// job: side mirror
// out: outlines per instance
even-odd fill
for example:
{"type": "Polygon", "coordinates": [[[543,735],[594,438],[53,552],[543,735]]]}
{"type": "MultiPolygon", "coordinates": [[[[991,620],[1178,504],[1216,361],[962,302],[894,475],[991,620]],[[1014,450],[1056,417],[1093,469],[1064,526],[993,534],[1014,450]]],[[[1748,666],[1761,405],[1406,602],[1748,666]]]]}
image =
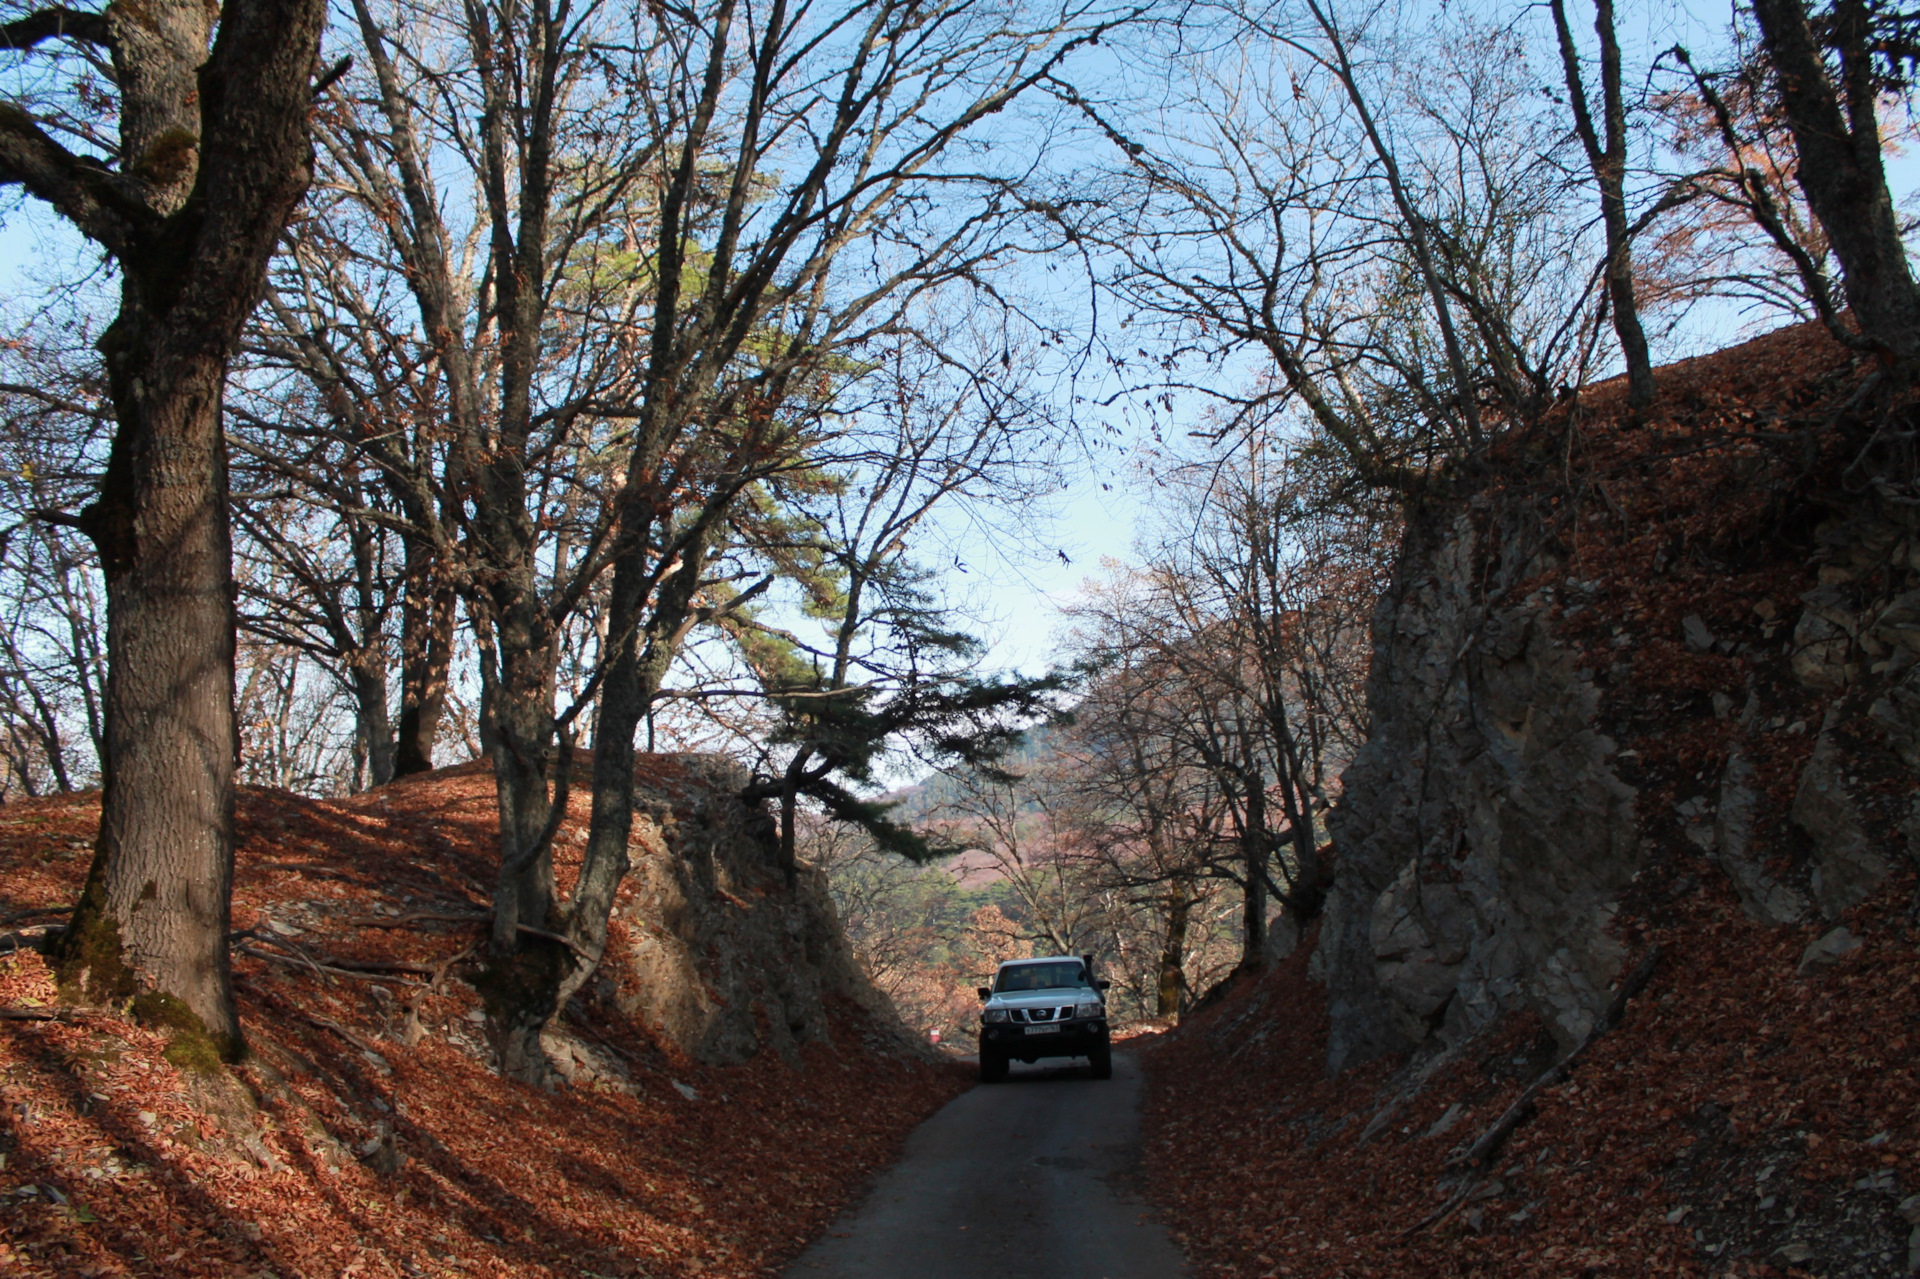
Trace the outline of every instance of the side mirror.
{"type": "Polygon", "coordinates": [[[984,1001],[990,998],[992,992],[989,987],[982,986],[975,989],[980,1000],[984,1001]]]}
{"type": "Polygon", "coordinates": [[[1110,980],[1103,979],[1096,982],[1095,985],[1099,990],[1104,991],[1109,990],[1112,984],[1110,980]]]}

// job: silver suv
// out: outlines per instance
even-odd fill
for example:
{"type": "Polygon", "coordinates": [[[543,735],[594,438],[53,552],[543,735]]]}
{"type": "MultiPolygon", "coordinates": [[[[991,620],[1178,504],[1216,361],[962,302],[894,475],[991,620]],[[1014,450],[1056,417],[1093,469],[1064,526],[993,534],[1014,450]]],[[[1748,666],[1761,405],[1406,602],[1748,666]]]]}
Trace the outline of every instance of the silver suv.
{"type": "Polygon", "coordinates": [[[1094,1079],[1112,1078],[1111,1048],[1103,994],[1110,982],[1093,980],[1090,956],[1054,956],[1001,963],[992,986],[977,988],[984,1005],[979,1040],[979,1077],[983,1083],[1005,1079],[1011,1059],[1032,1063],[1044,1057],[1087,1057],[1094,1079]]]}

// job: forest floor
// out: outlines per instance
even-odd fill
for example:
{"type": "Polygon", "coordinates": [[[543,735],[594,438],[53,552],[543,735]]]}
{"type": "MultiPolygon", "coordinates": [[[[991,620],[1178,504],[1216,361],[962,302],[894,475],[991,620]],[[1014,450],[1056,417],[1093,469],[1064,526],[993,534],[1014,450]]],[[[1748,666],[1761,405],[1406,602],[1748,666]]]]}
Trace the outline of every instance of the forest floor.
{"type": "Polygon", "coordinates": [[[1150,1075],[1143,1130],[1150,1188],[1201,1274],[1326,1276],[1527,1275],[1905,1276],[1920,1257],[1920,1108],[1920,895],[1896,822],[1913,797],[1913,777],[1885,750],[1861,752],[1849,779],[1895,872],[1840,919],[1767,929],[1747,919],[1726,877],[1706,860],[1688,828],[1691,798],[1714,786],[1735,743],[1754,764],[1761,793],[1754,845],[1783,878],[1806,874],[1805,838],[1788,821],[1797,779],[1830,710],[1842,731],[1872,736],[1860,704],[1801,686],[1790,669],[1799,596],[1835,576],[1810,553],[1817,520],[1850,500],[1835,433],[1817,425],[1859,382],[1834,344],[1801,328],[1661,371],[1664,398],[1644,426],[1626,426],[1603,388],[1545,449],[1553,465],[1507,473],[1559,530],[1561,562],[1521,588],[1560,585],[1554,633],[1602,677],[1601,716],[1624,778],[1635,787],[1645,861],[1611,925],[1629,960],[1661,948],[1650,984],[1477,1175],[1463,1181],[1459,1158],[1562,1051],[1536,1018],[1516,1013],[1455,1050],[1421,1083],[1426,1060],[1388,1059],[1325,1078],[1326,991],[1308,972],[1311,935],[1289,959],[1141,1050],[1150,1075]],[[1829,968],[1801,975],[1802,954],[1841,923],[1861,944],[1829,968]],[[1689,619],[1712,629],[1713,647],[1688,642],[1689,619]]]}
{"type": "Polygon", "coordinates": [[[1417,1229],[1455,1197],[1448,1157],[1469,1147],[1558,1053],[1535,1019],[1515,1016],[1439,1071],[1365,1143],[1359,1138],[1410,1080],[1395,1059],[1324,1078],[1325,990],[1307,975],[1307,950],[1140,1051],[1149,1071],[1143,1147],[1149,1190],[1200,1275],[1332,1277],[1650,1275],[1821,1276],[1908,1274],[1908,1224],[1899,1209],[1920,1181],[1920,1073],[1913,1048],[1920,968],[1907,908],[1912,876],[1849,914],[1865,945],[1827,975],[1803,980],[1794,970],[1813,929],[1762,934],[1705,896],[1663,932],[1668,957],[1617,1031],[1598,1040],[1565,1084],[1547,1089],[1465,1203],[1446,1220],[1417,1229]]]}
{"type": "MultiPolygon", "coordinates": [[[[791,1062],[768,1050],[741,1067],[699,1066],[631,1026],[570,1026],[618,1052],[629,1082],[544,1093],[505,1081],[486,1066],[475,992],[446,973],[450,961],[481,939],[492,844],[491,775],[472,765],[405,780],[348,801],[318,801],[253,788],[242,793],[234,916],[236,990],[253,1057],[230,1074],[203,1072],[169,1062],[167,1037],[104,1011],[26,1021],[56,1009],[54,985],[39,953],[22,947],[0,958],[0,1274],[30,1275],[275,1276],[764,1276],[801,1250],[895,1154],[909,1131],[969,1084],[967,1068],[868,1050],[874,1030],[851,1005],[839,1011],[832,1044],[805,1045],[791,1062]]],[[[57,923],[80,891],[98,818],[97,794],[14,803],[0,810],[0,931],[57,923]]]]}

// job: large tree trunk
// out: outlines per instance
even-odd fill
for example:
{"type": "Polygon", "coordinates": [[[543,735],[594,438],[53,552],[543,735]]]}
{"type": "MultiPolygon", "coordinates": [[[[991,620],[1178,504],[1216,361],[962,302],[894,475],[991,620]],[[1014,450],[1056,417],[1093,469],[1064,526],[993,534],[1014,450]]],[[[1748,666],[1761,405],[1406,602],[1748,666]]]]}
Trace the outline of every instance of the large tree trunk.
{"type": "Polygon", "coordinates": [[[369,786],[377,787],[391,781],[395,775],[395,747],[388,705],[388,682],[384,654],[372,648],[357,656],[351,667],[356,710],[356,730],[365,751],[369,786]]]}
{"type": "Polygon", "coordinates": [[[1274,698],[1269,719],[1274,724],[1279,747],[1278,758],[1282,812],[1290,827],[1295,863],[1294,871],[1288,875],[1283,905],[1301,924],[1320,915],[1330,884],[1325,881],[1311,807],[1312,793],[1283,701],[1274,698]]]}
{"type": "Polygon", "coordinates": [[[1265,953],[1267,898],[1266,883],[1268,861],[1265,796],[1258,776],[1250,783],[1246,804],[1246,818],[1241,835],[1245,890],[1243,906],[1243,952],[1239,967],[1256,970],[1265,964],[1265,953]]]}
{"type": "MultiPolygon", "coordinates": [[[[221,405],[227,361],[259,296],[272,244],[310,179],[310,86],[325,9],[315,0],[233,0],[223,11],[211,58],[205,54],[211,12],[200,0],[154,0],[136,10],[109,9],[122,105],[123,169],[147,182],[148,209],[135,213],[66,196],[33,172],[20,179],[10,139],[0,167],[54,203],[115,253],[123,273],[122,312],[100,341],[116,415],[116,434],[99,498],[79,520],[98,548],[107,588],[109,654],[102,821],[93,865],[57,957],[66,989],[95,999],[137,996],[136,1009],[211,1052],[231,1057],[243,1050],[227,964],[237,741],[233,710],[234,614],[221,405]]],[[[0,126],[15,134],[23,127],[9,116],[0,126]]]]}
{"type": "Polygon", "coordinates": [[[1841,59],[1842,84],[1836,86],[1828,75],[1822,49],[1816,44],[1802,0],[1754,0],[1753,7],[1795,142],[1798,179],[1842,269],[1847,298],[1864,335],[1901,361],[1920,355],[1920,293],[1909,266],[1884,171],[1870,43],[1870,13],[1862,0],[1838,0],[1835,7],[1835,40],[1841,59]]]}
{"type": "Polygon", "coordinates": [[[437,583],[430,564],[416,564],[416,556],[427,558],[431,553],[417,549],[409,538],[406,596],[403,605],[402,638],[402,700],[394,765],[395,777],[429,771],[433,766],[433,751],[445,705],[452,648],[455,599],[453,592],[437,583]]]}
{"type": "MultiPolygon", "coordinates": [[[[697,543],[682,550],[683,567],[655,592],[644,545],[637,544],[617,559],[608,604],[608,631],[617,638],[602,685],[594,742],[588,840],[579,876],[559,922],[564,946],[542,938],[521,938],[519,1007],[497,1033],[502,1043],[513,1042],[514,1055],[501,1054],[503,1070],[534,1083],[544,1081],[550,1069],[538,1047],[540,1030],[590,978],[605,947],[608,922],[618,887],[630,867],[628,848],[632,822],[636,732],[663,681],[676,650],[680,627],[702,575],[703,548],[697,543]],[[642,612],[650,596],[655,598],[650,617],[642,612]]],[[[629,518],[644,520],[647,516],[634,509],[629,518]]]]}
{"type": "Polygon", "coordinates": [[[540,1032],[556,1010],[559,982],[571,965],[567,946],[553,939],[555,901],[551,842],[566,808],[568,776],[572,763],[564,746],[556,750],[553,701],[555,694],[554,636],[536,597],[496,602],[498,679],[487,691],[485,712],[494,738],[490,753],[495,778],[500,850],[487,969],[481,983],[491,1037],[501,1070],[511,1077],[546,1087],[553,1075],[540,1043],[540,1032]]]}
{"type": "Polygon", "coordinates": [[[92,508],[107,590],[110,667],[106,704],[105,791],[97,852],[65,952],[71,982],[93,998],[121,998],[143,988],[180,999],[230,1055],[240,1043],[227,963],[237,736],[233,712],[234,618],[224,461],[219,415],[224,359],[162,369],[138,357],[151,347],[117,323],[108,340],[121,349],[108,365],[134,411],[123,414],[99,508],[92,508]],[[143,511],[143,518],[113,520],[105,511],[143,511]]]}
{"type": "Polygon", "coordinates": [[[1167,924],[1159,968],[1156,1015],[1161,1018],[1174,1018],[1181,1010],[1181,998],[1186,988],[1184,965],[1186,942],[1190,922],[1191,906],[1189,887],[1184,879],[1176,878],[1169,885],[1167,901],[1167,924]]]}
{"type": "Polygon", "coordinates": [[[552,704],[553,688],[550,649],[538,648],[503,653],[501,686],[496,689],[490,706],[498,743],[492,753],[500,811],[501,861],[496,889],[493,943],[496,949],[512,945],[517,925],[546,928],[553,903],[550,820],[554,814],[551,787],[558,768],[566,765],[555,748],[552,704]]]}

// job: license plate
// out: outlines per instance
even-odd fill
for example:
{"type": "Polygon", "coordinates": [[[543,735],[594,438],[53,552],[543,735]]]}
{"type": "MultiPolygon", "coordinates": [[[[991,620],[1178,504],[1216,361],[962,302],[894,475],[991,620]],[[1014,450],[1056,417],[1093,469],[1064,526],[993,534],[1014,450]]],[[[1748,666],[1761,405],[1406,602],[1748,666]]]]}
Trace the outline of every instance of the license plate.
{"type": "Polygon", "coordinates": [[[1025,1033],[1029,1035],[1040,1034],[1057,1033],[1061,1028],[1056,1025],[1039,1025],[1025,1027],[1025,1033]]]}

